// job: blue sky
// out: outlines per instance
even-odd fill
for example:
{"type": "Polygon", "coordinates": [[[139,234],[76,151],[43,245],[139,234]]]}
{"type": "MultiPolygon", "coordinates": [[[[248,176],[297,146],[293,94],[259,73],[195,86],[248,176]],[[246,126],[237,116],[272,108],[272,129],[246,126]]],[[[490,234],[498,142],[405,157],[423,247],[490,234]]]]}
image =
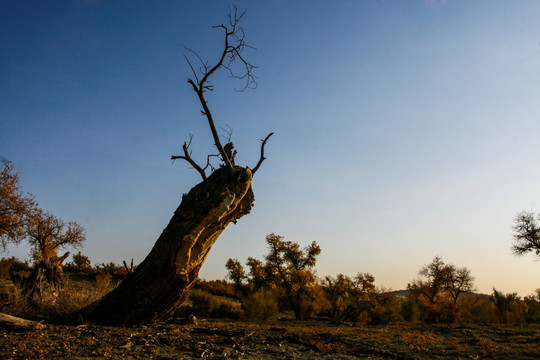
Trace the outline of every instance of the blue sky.
{"type": "MultiPolygon", "coordinates": [[[[239,7],[248,9],[243,25],[253,50],[246,51],[246,57],[257,66],[258,89],[237,93],[232,89],[239,85],[222,75],[215,77],[215,91],[207,97],[218,126],[233,128],[233,140],[239,152],[237,163],[253,167],[258,160],[260,141],[270,131],[276,132],[266,147],[267,160],[254,178],[255,206],[252,213],[227,229],[215,245],[200,273],[205,279],[224,278],[227,258],[261,257],[266,253],[264,237],[273,232],[305,246],[315,239],[323,249],[317,267],[319,276],[371,272],[379,285],[401,290],[417,275],[418,269],[439,254],[447,262],[472,269],[478,291],[491,292],[491,288],[527,295],[540,287],[540,265],[532,256],[514,257],[511,252],[513,218],[520,210],[540,211],[540,103],[540,3],[533,1],[417,1],[237,1],[239,7]]],[[[184,162],[169,159],[193,133],[192,153],[200,162],[212,151],[210,133],[200,113],[197,99],[186,80],[191,74],[183,56],[187,45],[213,63],[221,47],[222,33],[210,27],[224,22],[232,1],[29,1],[1,0],[0,9],[0,156],[14,162],[25,190],[35,195],[41,206],[66,220],[76,220],[88,230],[84,251],[94,263],[127,260],[142,261],[178,206],[181,196],[199,181],[199,175],[184,162]]],[[[9,248],[9,255],[28,257],[27,247],[9,248]]]]}

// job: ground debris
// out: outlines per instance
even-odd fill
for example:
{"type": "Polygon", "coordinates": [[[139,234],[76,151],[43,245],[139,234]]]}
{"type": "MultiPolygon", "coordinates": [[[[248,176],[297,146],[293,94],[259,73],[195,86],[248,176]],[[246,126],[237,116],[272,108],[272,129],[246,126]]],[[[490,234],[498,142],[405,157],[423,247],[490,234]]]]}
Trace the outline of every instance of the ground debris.
{"type": "Polygon", "coordinates": [[[364,359],[398,359],[402,360],[431,359],[537,359],[540,352],[540,325],[527,325],[520,327],[497,325],[483,326],[477,325],[467,326],[412,324],[400,323],[381,326],[337,326],[315,321],[311,322],[279,322],[271,324],[235,321],[205,321],[197,326],[174,323],[160,324],[154,326],[112,327],[89,325],[73,326],[50,324],[45,328],[19,332],[0,329],[0,359],[59,358],[84,359],[88,358],[105,359],[111,358],[176,360],[181,359],[364,359]]]}

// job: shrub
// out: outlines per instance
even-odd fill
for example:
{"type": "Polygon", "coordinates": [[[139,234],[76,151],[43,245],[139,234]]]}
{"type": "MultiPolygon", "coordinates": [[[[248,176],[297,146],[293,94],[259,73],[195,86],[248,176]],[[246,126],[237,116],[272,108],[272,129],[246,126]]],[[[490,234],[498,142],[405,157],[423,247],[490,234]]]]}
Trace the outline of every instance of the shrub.
{"type": "Polygon", "coordinates": [[[419,321],[421,315],[419,307],[417,302],[412,296],[405,300],[402,304],[402,310],[401,314],[404,320],[407,321],[411,322],[415,322],[419,321]]]}
{"type": "Polygon", "coordinates": [[[403,301],[398,298],[395,295],[388,291],[380,291],[376,296],[376,305],[369,310],[369,314],[370,322],[375,324],[386,323],[394,321],[403,321],[402,312],[402,307],[403,301]]]}
{"type": "Polygon", "coordinates": [[[465,294],[460,300],[460,321],[464,322],[483,323],[490,323],[498,320],[494,303],[491,300],[490,296],[475,294],[465,294]]]}
{"type": "Polygon", "coordinates": [[[87,274],[92,272],[93,270],[91,263],[88,257],[84,255],[79,251],[79,252],[73,255],[72,260],[74,261],[66,263],[63,267],[65,272],[66,271],[70,271],[87,273],[87,274]]]}
{"type": "Polygon", "coordinates": [[[536,290],[537,294],[533,295],[526,296],[524,299],[525,307],[525,318],[527,322],[532,322],[536,323],[540,322],[540,289],[536,290]]]}
{"type": "Polygon", "coordinates": [[[248,296],[244,301],[246,315],[249,319],[265,321],[272,320],[276,318],[278,314],[278,302],[276,298],[276,294],[270,290],[262,289],[248,296]]]}
{"type": "Polygon", "coordinates": [[[29,276],[32,269],[27,261],[22,261],[14,257],[9,258],[2,258],[0,261],[0,278],[5,279],[9,279],[15,282],[19,282],[29,276]]]}
{"type": "Polygon", "coordinates": [[[16,302],[19,295],[19,291],[12,281],[0,278],[0,311],[3,311],[3,309],[8,307],[16,302]]]}
{"type": "Polygon", "coordinates": [[[108,290],[111,284],[111,280],[112,276],[109,272],[100,272],[95,275],[95,286],[98,290],[103,291],[104,291],[108,290]]]}
{"type": "Polygon", "coordinates": [[[120,267],[116,264],[112,262],[108,263],[106,263],[96,264],[94,268],[96,272],[104,272],[114,275],[120,267]]]}
{"type": "Polygon", "coordinates": [[[222,318],[236,319],[240,319],[244,317],[244,312],[242,311],[240,303],[227,299],[222,298],[218,298],[219,300],[219,305],[210,316],[222,318]]]}
{"type": "Polygon", "coordinates": [[[199,316],[208,317],[220,304],[219,299],[205,291],[197,289],[195,289],[190,292],[189,297],[191,304],[191,309],[194,315],[199,316]]]}

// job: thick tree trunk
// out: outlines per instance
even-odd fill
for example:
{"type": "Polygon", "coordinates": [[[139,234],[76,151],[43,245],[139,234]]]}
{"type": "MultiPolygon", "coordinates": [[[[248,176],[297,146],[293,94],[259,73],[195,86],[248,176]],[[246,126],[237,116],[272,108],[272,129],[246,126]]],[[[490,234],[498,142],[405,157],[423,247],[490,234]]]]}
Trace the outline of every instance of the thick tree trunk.
{"type": "Polygon", "coordinates": [[[118,287],[98,301],[82,309],[79,314],[85,320],[104,324],[121,325],[164,320],[171,316],[186,298],[198,277],[198,273],[211,247],[228,224],[235,221],[249,212],[253,204],[254,196],[251,187],[252,174],[250,169],[237,166],[233,169],[224,167],[217,170],[201,183],[192,188],[189,193],[184,195],[181,203],[147,257],[118,287]]]}

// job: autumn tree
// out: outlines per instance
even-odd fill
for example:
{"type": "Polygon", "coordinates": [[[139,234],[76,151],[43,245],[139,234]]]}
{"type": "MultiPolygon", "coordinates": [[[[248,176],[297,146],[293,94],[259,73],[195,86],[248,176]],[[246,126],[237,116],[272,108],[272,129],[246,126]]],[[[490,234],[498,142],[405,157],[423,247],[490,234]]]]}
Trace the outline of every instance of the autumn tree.
{"type": "Polygon", "coordinates": [[[335,324],[343,321],[348,320],[355,322],[366,319],[369,310],[376,305],[377,291],[374,283],[375,277],[369,273],[358,273],[352,278],[346,275],[338,274],[335,279],[330,276],[325,277],[322,281],[322,287],[325,295],[330,303],[332,310],[332,320],[335,324]]]}
{"type": "Polygon", "coordinates": [[[28,218],[26,226],[26,237],[29,243],[34,264],[34,268],[30,277],[26,282],[25,289],[26,294],[31,300],[34,295],[40,298],[46,283],[56,289],[62,288],[64,284],[62,265],[69,255],[69,251],[60,256],[58,254],[58,250],[64,250],[68,248],[80,248],[85,239],[85,229],[76,222],[66,222],[50,213],[39,209],[35,209],[28,218]]]}
{"type": "Polygon", "coordinates": [[[451,299],[454,307],[457,311],[459,297],[463,294],[474,291],[474,278],[471,274],[471,270],[465,267],[459,268],[449,263],[446,267],[446,275],[444,281],[444,288],[451,299]]]}
{"type": "MultiPolygon", "coordinates": [[[[251,290],[255,291],[263,287],[276,288],[280,291],[282,302],[293,311],[296,319],[304,319],[310,312],[309,305],[316,300],[315,291],[318,285],[313,271],[316,263],[316,257],[320,254],[321,250],[317,243],[313,242],[302,250],[297,242],[283,240],[283,236],[270,234],[265,238],[269,249],[264,262],[250,257],[247,262],[249,273],[243,277],[251,286],[251,290]]],[[[228,259],[229,278],[233,278],[237,274],[245,273],[239,261],[234,259],[228,259]]]]}
{"type": "Polygon", "coordinates": [[[422,314],[426,320],[431,322],[444,320],[452,322],[457,314],[458,310],[458,300],[462,293],[473,291],[474,288],[473,283],[474,279],[471,274],[469,269],[465,268],[458,268],[452,264],[445,264],[441,257],[436,256],[430,264],[423,266],[419,272],[420,277],[407,285],[407,287],[422,309],[422,314]]]}
{"type": "Polygon", "coordinates": [[[321,283],[324,294],[330,305],[330,316],[334,317],[343,311],[348,304],[352,289],[352,281],[349,276],[342,274],[338,274],[336,277],[328,276],[321,280],[321,283]]]}
{"type": "Polygon", "coordinates": [[[259,159],[253,168],[236,165],[236,151],[229,135],[227,144],[223,145],[206,97],[207,92],[216,89],[209,79],[220,70],[243,82],[239,90],[257,87],[253,71],[255,67],[247,61],[243,52],[249,47],[245,39],[245,34],[240,24],[245,12],[238,12],[236,8],[230,11],[228,24],[213,26],[223,34],[223,42],[220,53],[215,62],[204,61],[195,51],[186,48],[188,55],[186,59],[192,75],[187,81],[199,100],[201,112],[209,127],[217,154],[206,154],[204,165],[196,161],[190,149],[191,139],[183,143],[181,155],[174,155],[170,158],[184,160],[200,174],[202,181],[183,196],[180,204],[170,221],[143,262],[116,288],[98,301],[81,310],[78,315],[86,320],[111,324],[129,324],[168,319],[184,301],[197,280],[199,271],[212,246],[226,227],[250,212],[255,200],[251,185],[252,179],[265,159],[264,150],[271,133],[262,140],[259,159]]]}
{"type": "Polygon", "coordinates": [[[271,234],[266,237],[266,241],[269,248],[269,252],[265,257],[267,267],[271,272],[273,282],[283,290],[283,298],[293,312],[297,320],[305,319],[310,313],[309,305],[317,299],[314,293],[317,283],[315,278],[314,269],[316,262],[316,257],[322,252],[316,241],[302,249],[298,243],[290,241],[284,241],[282,236],[271,234]]]}
{"type": "Polygon", "coordinates": [[[491,300],[495,306],[497,315],[501,323],[508,323],[510,319],[509,315],[510,315],[513,309],[520,300],[517,293],[508,293],[506,294],[493,288],[493,292],[491,296],[491,300]]]}
{"type": "Polygon", "coordinates": [[[275,286],[274,282],[274,278],[272,275],[272,270],[268,264],[258,259],[252,257],[248,257],[246,264],[248,270],[247,274],[247,278],[249,286],[251,292],[254,292],[269,285],[275,286]]]}
{"type": "Polygon", "coordinates": [[[537,257],[540,257],[540,226],[539,222],[540,218],[540,214],[537,216],[532,212],[525,211],[518,214],[515,219],[513,228],[514,232],[514,241],[512,248],[515,255],[523,255],[530,252],[534,252],[537,257]]]}
{"type": "Polygon", "coordinates": [[[246,276],[245,271],[241,263],[236,259],[229,259],[226,264],[226,267],[228,271],[227,277],[233,282],[236,295],[247,296],[247,289],[245,284],[246,276]]]}
{"type": "Polygon", "coordinates": [[[2,167],[0,175],[0,250],[5,250],[8,243],[13,243],[17,244],[24,238],[25,234],[27,219],[29,215],[37,205],[34,199],[31,195],[24,195],[21,191],[20,180],[18,174],[13,171],[13,163],[8,161],[2,167]]]}
{"type": "Polygon", "coordinates": [[[85,238],[85,231],[83,227],[74,221],[66,222],[49,212],[45,212],[40,209],[36,209],[28,219],[26,230],[26,234],[28,242],[31,248],[31,256],[35,263],[52,259],[58,258],[58,250],[69,248],[81,248],[85,238]]]}

